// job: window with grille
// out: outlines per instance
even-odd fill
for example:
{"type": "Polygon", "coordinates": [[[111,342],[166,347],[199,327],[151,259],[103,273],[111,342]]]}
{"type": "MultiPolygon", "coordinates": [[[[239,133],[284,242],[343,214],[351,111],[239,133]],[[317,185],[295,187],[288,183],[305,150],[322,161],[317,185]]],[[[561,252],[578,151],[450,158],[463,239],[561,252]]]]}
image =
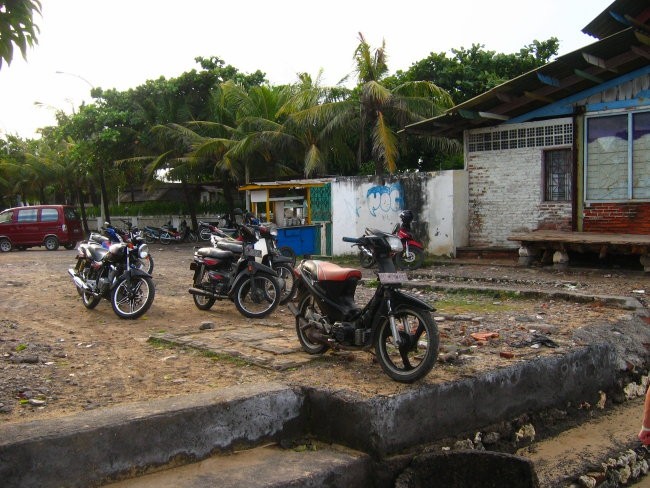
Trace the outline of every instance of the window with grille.
{"type": "Polygon", "coordinates": [[[570,201],[572,197],[572,154],[571,149],[560,149],[558,150],[549,150],[544,152],[545,197],[545,201],[570,201]]]}
{"type": "Polygon", "coordinates": [[[522,148],[532,148],[565,145],[573,145],[573,123],[569,122],[516,128],[511,128],[506,125],[497,130],[491,130],[483,132],[473,131],[468,135],[468,152],[476,152],[502,150],[522,148]]]}

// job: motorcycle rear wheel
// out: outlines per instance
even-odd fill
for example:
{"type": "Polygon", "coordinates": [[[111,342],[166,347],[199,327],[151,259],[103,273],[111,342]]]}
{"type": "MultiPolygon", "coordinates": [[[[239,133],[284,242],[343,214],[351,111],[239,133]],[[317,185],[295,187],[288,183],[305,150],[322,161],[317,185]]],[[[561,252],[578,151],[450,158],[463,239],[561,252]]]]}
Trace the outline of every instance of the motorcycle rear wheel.
{"type": "Polygon", "coordinates": [[[304,351],[313,355],[322,354],[328,350],[329,346],[318,342],[314,342],[306,335],[306,329],[302,329],[300,325],[300,318],[307,320],[307,315],[324,315],[321,311],[311,295],[308,294],[300,298],[298,308],[299,314],[296,318],[296,332],[300,343],[304,351]]]}
{"type": "Polygon", "coordinates": [[[416,308],[402,307],[397,309],[395,315],[398,331],[403,343],[399,347],[394,343],[389,319],[383,316],[376,331],[375,342],[376,357],[384,372],[395,381],[406,383],[410,383],[424,377],[434,366],[438,356],[439,344],[439,335],[437,326],[429,311],[416,308]]]}
{"type": "Polygon", "coordinates": [[[160,235],[159,239],[161,244],[168,245],[171,243],[171,235],[167,232],[162,232],[160,235]]]}
{"type": "MultiPolygon", "coordinates": [[[[216,301],[216,298],[202,295],[197,295],[193,294],[192,296],[196,307],[200,310],[209,310],[213,306],[216,301]]],[[[203,273],[200,281],[201,285],[195,286],[198,288],[204,288],[203,284],[205,283],[206,286],[209,285],[209,279],[207,275],[207,272],[204,268],[203,273]]]]}
{"type": "Polygon", "coordinates": [[[126,278],[120,281],[111,292],[111,302],[113,310],[117,316],[123,319],[135,319],[143,315],[150,308],[155,296],[155,289],[153,279],[148,276],[132,276],[130,279],[126,278]]]}
{"type": "Polygon", "coordinates": [[[80,293],[82,298],[82,302],[87,309],[93,309],[97,306],[101,299],[99,296],[95,296],[91,293],[80,289],[80,293]]]}
{"type": "Polygon", "coordinates": [[[151,244],[155,243],[157,241],[156,237],[149,233],[145,233],[144,237],[146,243],[151,244]]]}
{"type": "Polygon", "coordinates": [[[210,241],[212,233],[210,229],[205,227],[200,229],[199,234],[199,238],[204,241],[210,241]]]}
{"type": "Polygon", "coordinates": [[[399,269],[404,270],[414,270],[418,269],[422,266],[424,258],[424,252],[420,248],[414,247],[409,247],[408,253],[405,249],[403,252],[396,255],[396,265],[399,269]]]}
{"type": "Polygon", "coordinates": [[[241,314],[249,318],[261,318],[265,317],[274,311],[278,306],[281,296],[281,290],[277,279],[272,275],[265,273],[257,273],[243,280],[235,287],[233,299],[236,307],[241,314]]]}
{"type": "Polygon", "coordinates": [[[293,272],[293,268],[287,264],[282,263],[280,264],[275,264],[273,268],[284,282],[284,286],[282,290],[280,302],[279,303],[283,305],[289,302],[295,297],[297,286],[297,281],[293,272]]]}
{"type": "Polygon", "coordinates": [[[189,243],[190,242],[194,243],[198,241],[198,238],[195,232],[194,231],[190,231],[187,236],[186,239],[189,243]]]}

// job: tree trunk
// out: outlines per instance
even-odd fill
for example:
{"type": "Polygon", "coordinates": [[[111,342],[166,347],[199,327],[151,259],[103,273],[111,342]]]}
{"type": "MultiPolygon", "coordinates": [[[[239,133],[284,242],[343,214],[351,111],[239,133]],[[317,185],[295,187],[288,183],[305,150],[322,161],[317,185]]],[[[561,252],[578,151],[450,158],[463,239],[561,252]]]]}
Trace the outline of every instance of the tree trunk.
{"type": "Polygon", "coordinates": [[[77,198],[80,210],[82,221],[83,228],[86,235],[89,235],[90,232],[88,224],[87,219],[83,197],[83,193],[80,187],[81,186],[77,186],[77,198]]]}
{"type": "Polygon", "coordinates": [[[103,202],[103,206],[105,221],[110,222],[109,202],[106,187],[105,177],[104,172],[104,168],[100,166],[99,172],[100,184],[100,188],[103,202]]]}
{"type": "Polygon", "coordinates": [[[191,229],[196,232],[198,231],[198,222],[196,214],[196,208],[193,196],[185,178],[181,178],[181,182],[182,188],[191,218],[191,229]]]}

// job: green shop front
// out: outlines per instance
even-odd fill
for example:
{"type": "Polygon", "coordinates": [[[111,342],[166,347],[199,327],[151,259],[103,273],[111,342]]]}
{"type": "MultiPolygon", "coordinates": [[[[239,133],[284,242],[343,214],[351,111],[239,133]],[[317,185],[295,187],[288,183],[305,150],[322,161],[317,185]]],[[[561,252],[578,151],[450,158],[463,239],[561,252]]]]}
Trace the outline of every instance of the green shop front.
{"type": "Polygon", "coordinates": [[[262,221],[275,224],[278,230],[278,246],[291,246],[298,256],[311,255],[331,255],[332,250],[331,199],[331,179],[311,179],[309,180],[299,180],[250,183],[240,187],[239,191],[245,191],[248,208],[262,221]]]}

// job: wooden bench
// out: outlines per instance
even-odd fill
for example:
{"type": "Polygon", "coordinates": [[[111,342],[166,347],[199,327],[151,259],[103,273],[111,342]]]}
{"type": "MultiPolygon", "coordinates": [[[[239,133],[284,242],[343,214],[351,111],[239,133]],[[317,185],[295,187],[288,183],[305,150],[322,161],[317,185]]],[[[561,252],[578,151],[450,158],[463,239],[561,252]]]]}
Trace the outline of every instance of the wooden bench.
{"type": "Polygon", "coordinates": [[[650,272],[650,235],[640,234],[623,234],[567,231],[540,230],[531,232],[514,233],[508,237],[509,241],[520,241],[519,262],[525,265],[529,265],[536,259],[540,259],[546,263],[552,262],[559,267],[568,265],[569,259],[567,251],[573,251],[581,253],[590,252],[596,252],[602,260],[607,254],[638,255],[645,272],[650,272]]]}

